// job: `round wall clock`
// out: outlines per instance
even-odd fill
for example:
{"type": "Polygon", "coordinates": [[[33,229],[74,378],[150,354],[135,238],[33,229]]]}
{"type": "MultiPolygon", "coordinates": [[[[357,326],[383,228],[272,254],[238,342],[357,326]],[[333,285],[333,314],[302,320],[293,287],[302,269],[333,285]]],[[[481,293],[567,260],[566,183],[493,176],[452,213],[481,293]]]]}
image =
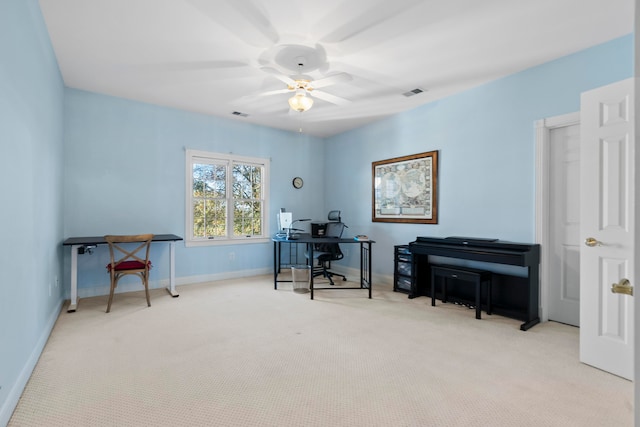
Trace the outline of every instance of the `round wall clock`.
{"type": "Polygon", "coordinates": [[[303,179],[300,177],[295,177],[292,181],[294,188],[299,189],[303,187],[303,179]]]}

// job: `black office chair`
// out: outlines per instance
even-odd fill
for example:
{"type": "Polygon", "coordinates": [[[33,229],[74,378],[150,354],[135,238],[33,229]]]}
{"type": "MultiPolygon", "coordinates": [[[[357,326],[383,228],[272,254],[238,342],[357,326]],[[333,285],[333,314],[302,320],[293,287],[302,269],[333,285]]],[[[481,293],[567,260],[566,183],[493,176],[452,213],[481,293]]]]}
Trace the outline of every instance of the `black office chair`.
{"type": "MultiPolygon", "coordinates": [[[[314,246],[314,256],[318,261],[318,265],[313,268],[313,277],[321,276],[325,277],[331,285],[336,285],[333,281],[333,276],[342,277],[343,282],[347,280],[346,276],[329,270],[330,262],[341,260],[344,256],[338,243],[316,243],[314,246]]],[[[325,237],[339,239],[347,225],[341,222],[340,211],[330,211],[328,215],[329,222],[326,225],[325,237]]]]}

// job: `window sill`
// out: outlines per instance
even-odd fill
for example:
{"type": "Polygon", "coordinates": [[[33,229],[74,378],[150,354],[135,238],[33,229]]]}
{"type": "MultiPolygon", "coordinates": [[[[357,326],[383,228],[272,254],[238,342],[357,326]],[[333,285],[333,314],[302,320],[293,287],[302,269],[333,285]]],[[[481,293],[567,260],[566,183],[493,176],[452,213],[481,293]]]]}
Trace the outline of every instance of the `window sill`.
{"type": "Polygon", "coordinates": [[[185,247],[199,247],[216,246],[231,245],[254,244],[261,244],[270,242],[272,238],[258,237],[250,237],[252,238],[236,239],[224,239],[196,240],[185,240],[185,247]]]}

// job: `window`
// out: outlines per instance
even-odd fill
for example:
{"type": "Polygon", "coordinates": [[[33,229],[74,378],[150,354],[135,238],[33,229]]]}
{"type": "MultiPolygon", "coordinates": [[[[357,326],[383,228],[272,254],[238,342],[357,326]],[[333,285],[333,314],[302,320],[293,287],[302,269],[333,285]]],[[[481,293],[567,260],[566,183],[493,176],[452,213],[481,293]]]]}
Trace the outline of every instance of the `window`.
{"type": "Polygon", "coordinates": [[[267,221],[268,203],[267,191],[269,166],[268,159],[252,158],[191,150],[187,150],[186,155],[186,199],[187,209],[186,222],[186,246],[255,242],[268,237],[268,225],[267,221]]]}

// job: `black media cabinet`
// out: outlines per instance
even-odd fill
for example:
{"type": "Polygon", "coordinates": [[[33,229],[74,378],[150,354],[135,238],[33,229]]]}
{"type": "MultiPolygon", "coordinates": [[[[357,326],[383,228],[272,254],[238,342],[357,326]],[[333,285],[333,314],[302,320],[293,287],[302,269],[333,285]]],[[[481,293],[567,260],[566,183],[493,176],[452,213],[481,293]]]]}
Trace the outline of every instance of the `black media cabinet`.
{"type": "Polygon", "coordinates": [[[412,270],[412,256],[408,245],[398,245],[394,247],[394,275],[393,290],[394,292],[411,293],[412,285],[412,280],[411,276],[412,270]]]}

